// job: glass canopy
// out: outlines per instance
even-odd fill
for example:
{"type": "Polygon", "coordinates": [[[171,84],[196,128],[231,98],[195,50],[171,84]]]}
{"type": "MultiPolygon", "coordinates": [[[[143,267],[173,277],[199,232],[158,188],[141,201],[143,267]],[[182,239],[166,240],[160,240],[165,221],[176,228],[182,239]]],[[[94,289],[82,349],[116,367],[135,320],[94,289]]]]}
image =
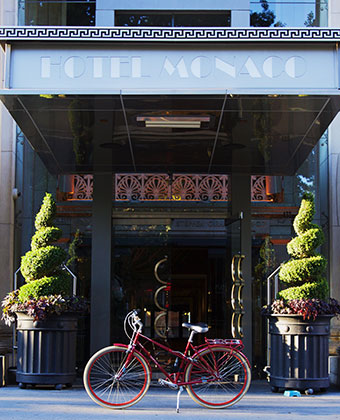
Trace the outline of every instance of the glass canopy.
{"type": "Polygon", "coordinates": [[[126,95],[10,95],[0,97],[20,127],[51,173],[59,174],[88,173],[108,171],[118,172],[219,173],[241,173],[271,175],[287,175],[294,174],[326,129],[338,111],[340,106],[338,97],[325,95],[126,95]]]}

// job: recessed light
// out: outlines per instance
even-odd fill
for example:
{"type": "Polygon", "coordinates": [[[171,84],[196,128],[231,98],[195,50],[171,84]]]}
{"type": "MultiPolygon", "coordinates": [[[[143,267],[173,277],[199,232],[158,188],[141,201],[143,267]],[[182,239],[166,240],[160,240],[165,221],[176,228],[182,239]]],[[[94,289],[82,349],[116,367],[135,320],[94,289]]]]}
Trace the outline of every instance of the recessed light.
{"type": "Polygon", "coordinates": [[[137,116],[136,118],[137,124],[147,128],[202,128],[208,125],[210,121],[210,116],[137,116]]]}

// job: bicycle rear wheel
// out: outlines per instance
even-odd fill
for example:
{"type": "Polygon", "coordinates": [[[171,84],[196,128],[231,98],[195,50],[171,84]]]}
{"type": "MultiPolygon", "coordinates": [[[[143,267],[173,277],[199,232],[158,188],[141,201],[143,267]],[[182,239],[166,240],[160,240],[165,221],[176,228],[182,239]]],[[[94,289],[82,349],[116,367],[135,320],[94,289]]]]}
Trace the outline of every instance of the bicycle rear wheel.
{"type": "Polygon", "coordinates": [[[85,368],[83,378],[85,388],[91,399],[99,405],[113,409],[120,409],[129,407],[135,404],[142,399],[149,387],[150,383],[150,370],[147,361],[140,355],[136,353],[133,354],[131,360],[127,362],[128,355],[126,346],[111,346],[100,350],[91,357],[85,368]]]}
{"type": "Polygon", "coordinates": [[[187,392],[193,400],[204,407],[213,408],[223,408],[231,406],[240,400],[245,394],[250,386],[251,378],[251,372],[248,363],[242,354],[230,348],[221,346],[206,348],[200,351],[193,360],[195,364],[188,364],[185,373],[185,382],[198,381],[201,383],[187,385],[187,392]]]}

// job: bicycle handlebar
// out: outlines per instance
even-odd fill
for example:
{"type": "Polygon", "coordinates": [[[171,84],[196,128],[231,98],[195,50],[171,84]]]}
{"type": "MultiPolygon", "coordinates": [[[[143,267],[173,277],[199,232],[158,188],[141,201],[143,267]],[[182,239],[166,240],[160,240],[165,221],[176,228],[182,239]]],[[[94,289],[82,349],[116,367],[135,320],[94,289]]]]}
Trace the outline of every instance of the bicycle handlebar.
{"type": "Polygon", "coordinates": [[[134,333],[139,332],[143,329],[143,324],[141,320],[137,314],[141,311],[137,309],[132,309],[126,316],[124,322],[124,329],[126,334],[129,339],[131,339],[131,338],[127,330],[127,325],[129,325],[131,329],[132,329],[134,333]]]}
{"type": "Polygon", "coordinates": [[[143,324],[141,320],[138,315],[138,313],[141,311],[137,309],[136,311],[136,309],[132,311],[133,318],[133,322],[139,326],[141,328],[143,328],[143,324]]]}

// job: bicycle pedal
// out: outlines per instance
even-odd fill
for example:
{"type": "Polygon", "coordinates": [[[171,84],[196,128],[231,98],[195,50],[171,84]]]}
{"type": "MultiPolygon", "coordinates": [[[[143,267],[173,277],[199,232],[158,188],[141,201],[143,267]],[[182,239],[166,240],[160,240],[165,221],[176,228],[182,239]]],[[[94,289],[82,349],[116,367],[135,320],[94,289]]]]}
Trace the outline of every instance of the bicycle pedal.
{"type": "Polygon", "coordinates": [[[161,386],[167,386],[172,389],[176,389],[176,390],[178,389],[178,385],[175,384],[169,381],[165,380],[161,378],[160,379],[159,377],[158,382],[161,386]]]}

